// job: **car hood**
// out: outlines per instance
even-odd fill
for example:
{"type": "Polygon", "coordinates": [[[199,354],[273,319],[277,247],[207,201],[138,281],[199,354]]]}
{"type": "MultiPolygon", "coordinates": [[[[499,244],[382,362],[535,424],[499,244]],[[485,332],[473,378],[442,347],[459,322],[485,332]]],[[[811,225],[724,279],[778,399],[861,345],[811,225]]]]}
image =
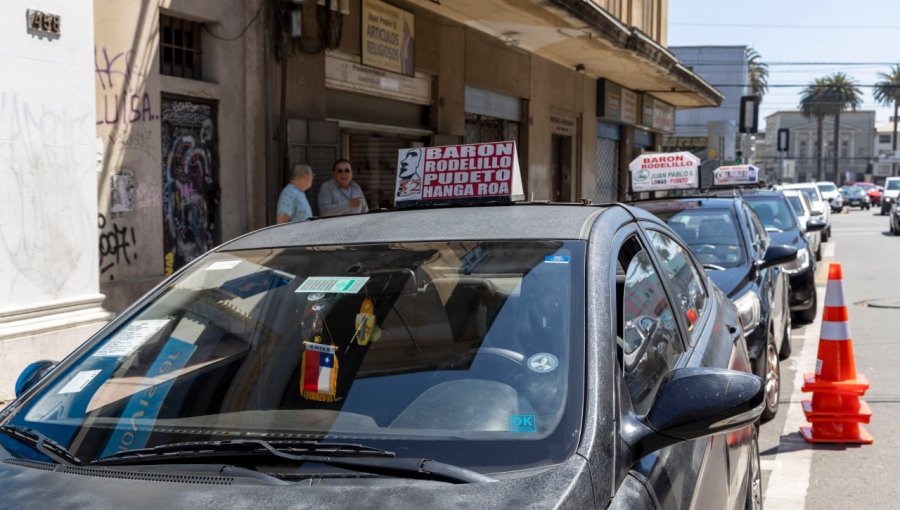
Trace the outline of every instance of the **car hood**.
{"type": "Polygon", "coordinates": [[[723,270],[708,269],[707,272],[713,281],[729,298],[733,299],[747,284],[750,271],[748,266],[742,266],[723,270]]]}
{"type": "Polygon", "coordinates": [[[191,508],[206,509],[235,508],[297,508],[517,508],[521,507],[548,508],[563,506],[582,508],[594,505],[589,472],[586,461],[579,456],[531,475],[489,483],[457,484],[386,477],[340,478],[322,478],[281,485],[275,485],[239,476],[230,478],[219,473],[220,466],[204,466],[204,472],[198,472],[185,465],[171,469],[158,465],[151,471],[120,468],[67,467],[37,461],[3,458],[0,454],[0,483],[4,493],[0,508],[27,508],[39,504],[54,508],[87,508],[108,509],[131,508],[191,508]]]}

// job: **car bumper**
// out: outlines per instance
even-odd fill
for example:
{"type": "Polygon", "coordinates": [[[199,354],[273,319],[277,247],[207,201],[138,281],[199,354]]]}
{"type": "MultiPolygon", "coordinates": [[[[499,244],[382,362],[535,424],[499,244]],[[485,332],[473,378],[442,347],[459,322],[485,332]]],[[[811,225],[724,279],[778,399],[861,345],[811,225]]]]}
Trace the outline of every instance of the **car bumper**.
{"type": "Polygon", "coordinates": [[[813,306],[816,290],[814,269],[811,267],[805,271],[790,276],[790,311],[805,310],[813,306]]]}
{"type": "Polygon", "coordinates": [[[867,203],[865,200],[861,199],[847,199],[844,203],[849,206],[852,207],[864,207],[867,203]]]}

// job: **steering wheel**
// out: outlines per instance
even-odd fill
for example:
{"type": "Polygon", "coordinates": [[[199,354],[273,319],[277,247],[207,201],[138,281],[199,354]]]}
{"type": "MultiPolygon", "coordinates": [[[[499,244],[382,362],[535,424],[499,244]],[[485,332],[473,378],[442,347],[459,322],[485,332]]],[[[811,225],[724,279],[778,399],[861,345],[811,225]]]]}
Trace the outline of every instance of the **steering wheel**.
{"type": "Polygon", "coordinates": [[[470,369],[474,368],[483,378],[506,383],[515,387],[524,370],[526,358],[524,354],[510,349],[494,347],[471,348],[467,353],[467,359],[471,359],[470,369]]]}

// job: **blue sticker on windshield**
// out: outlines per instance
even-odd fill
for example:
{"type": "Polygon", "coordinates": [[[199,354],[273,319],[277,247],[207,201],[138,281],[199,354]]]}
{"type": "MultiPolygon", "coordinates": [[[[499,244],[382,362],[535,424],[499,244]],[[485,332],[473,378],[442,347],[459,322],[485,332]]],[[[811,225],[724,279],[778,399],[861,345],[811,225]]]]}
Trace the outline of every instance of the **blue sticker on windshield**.
{"type": "Polygon", "coordinates": [[[509,432],[514,433],[532,433],[537,432],[536,423],[536,415],[520,414],[516,415],[510,415],[509,420],[509,432]]]}
{"type": "Polygon", "coordinates": [[[570,261],[570,257],[567,255],[549,255],[545,257],[544,262],[547,263],[564,264],[568,264],[570,261]]]}

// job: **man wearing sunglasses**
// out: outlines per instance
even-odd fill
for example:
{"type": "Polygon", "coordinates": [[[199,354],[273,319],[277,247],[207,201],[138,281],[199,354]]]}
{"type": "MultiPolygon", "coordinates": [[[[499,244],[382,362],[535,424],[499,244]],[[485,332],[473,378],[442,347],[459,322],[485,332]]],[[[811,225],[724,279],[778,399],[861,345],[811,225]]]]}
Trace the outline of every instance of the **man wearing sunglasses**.
{"type": "Polygon", "coordinates": [[[368,212],[369,209],[361,188],[351,180],[353,175],[351,163],[348,159],[338,159],[333,165],[332,169],[333,179],[322,184],[318,194],[318,202],[320,217],[333,216],[368,212]]]}

